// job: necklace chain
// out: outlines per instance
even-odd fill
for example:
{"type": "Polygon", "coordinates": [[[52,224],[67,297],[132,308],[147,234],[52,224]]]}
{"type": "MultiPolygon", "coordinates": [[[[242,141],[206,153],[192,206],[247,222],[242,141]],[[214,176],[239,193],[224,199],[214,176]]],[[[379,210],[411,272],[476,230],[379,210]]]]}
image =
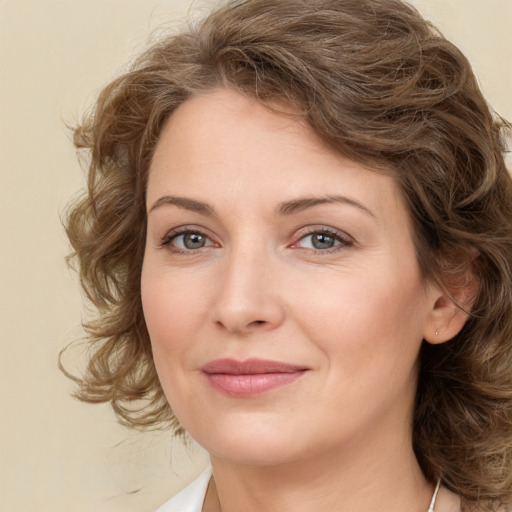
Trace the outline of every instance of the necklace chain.
{"type": "Polygon", "coordinates": [[[434,512],[434,510],[437,498],[438,493],[440,488],[441,481],[440,478],[437,482],[432,498],[429,508],[427,512],[434,512]]]}

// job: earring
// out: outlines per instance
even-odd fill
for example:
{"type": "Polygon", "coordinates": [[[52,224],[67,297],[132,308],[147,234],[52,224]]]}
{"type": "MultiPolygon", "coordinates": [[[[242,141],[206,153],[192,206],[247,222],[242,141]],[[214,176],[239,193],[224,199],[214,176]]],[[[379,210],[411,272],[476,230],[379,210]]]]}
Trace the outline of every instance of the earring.
{"type": "Polygon", "coordinates": [[[438,336],[439,335],[439,331],[437,329],[435,332],[435,336],[438,336]]]}

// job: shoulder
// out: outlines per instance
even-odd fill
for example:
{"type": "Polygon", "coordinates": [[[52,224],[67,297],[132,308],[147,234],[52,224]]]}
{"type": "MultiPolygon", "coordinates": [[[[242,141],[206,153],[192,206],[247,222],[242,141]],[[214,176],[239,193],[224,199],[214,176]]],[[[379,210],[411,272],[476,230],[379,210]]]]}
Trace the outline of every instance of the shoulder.
{"type": "Polygon", "coordinates": [[[441,486],[438,497],[438,501],[439,507],[435,506],[434,512],[512,512],[512,508],[500,507],[498,508],[494,505],[484,502],[480,503],[480,505],[463,505],[461,498],[456,494],[444,486],[441,486]]]}
{"type": "Polygon", "coordinates": [[[185,488],[168,501],[161,506],[156,512],[201,512],[208,484],[212,475],[212,469],[208,468],[185,488]]]}

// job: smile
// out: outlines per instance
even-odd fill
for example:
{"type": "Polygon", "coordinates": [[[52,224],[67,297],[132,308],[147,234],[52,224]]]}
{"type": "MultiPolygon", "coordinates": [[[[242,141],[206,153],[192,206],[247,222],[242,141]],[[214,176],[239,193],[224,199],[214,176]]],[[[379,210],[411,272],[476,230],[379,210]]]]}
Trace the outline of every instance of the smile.
{"type": "Polygon", "coordinates": [[[230,359],[220,359],[208,363],[201,368],[209,383],[213,388],[228,396],[243,398],[253,397],[291,383],[302,377],[309,368],[274,361],[255,359],[251,359],[244,361],[238,361],[230,359]]]}

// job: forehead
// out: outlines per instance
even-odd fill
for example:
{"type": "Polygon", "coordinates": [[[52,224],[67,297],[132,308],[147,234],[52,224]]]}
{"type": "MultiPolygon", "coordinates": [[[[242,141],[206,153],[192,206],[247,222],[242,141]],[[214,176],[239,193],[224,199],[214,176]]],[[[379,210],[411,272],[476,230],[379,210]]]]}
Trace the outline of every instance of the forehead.
{"type": "Polygon", "coordinates": [[[252,159],[255,165],[265,163],[265,157],[273,158],[273,166],[279,165],[272,150],[279,146],[283,161],[287,157],[292,157],[298,151],[312,155],[316,153],[327,155],[327,151],[320,139],[312,130],[307,127],[300,117],[292,113],[284,114],[273,112],[253,98],[248,98],[228,89],[222,89],[206,94],[193,96],[178,107],[166,122],[160,135],[152,161],[151,170],[168,164],[171,157],[176,166],[183,165],[188,166],[193,162],[198,164],[202,162],[226,165],[230,159],[230,154],[241,157],[243,152],[248,162],[252,159]]]}
{"type": "Polygon", "coordinates": [[[288,200],[300,195],[320,195],[340,193],[362,198],[378,209],[387,208],[392,204],[402,210],[397,186],[391,177],[371,170],[334,152],[299,117],[273,112],[257,101],[229,90],[219,90],[208,94],[192,97],[181,105],[166,122],[156,147],[150,169],[147,195],[148,206],[162,194],[187,195],[193,194],[196,199],[230,201],[235,195],[242,203],[257,197],[269,205],[275,200],[288,200]]]}

